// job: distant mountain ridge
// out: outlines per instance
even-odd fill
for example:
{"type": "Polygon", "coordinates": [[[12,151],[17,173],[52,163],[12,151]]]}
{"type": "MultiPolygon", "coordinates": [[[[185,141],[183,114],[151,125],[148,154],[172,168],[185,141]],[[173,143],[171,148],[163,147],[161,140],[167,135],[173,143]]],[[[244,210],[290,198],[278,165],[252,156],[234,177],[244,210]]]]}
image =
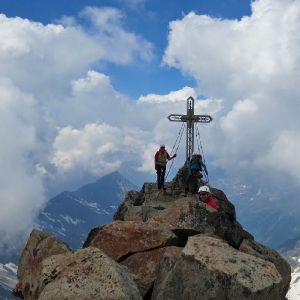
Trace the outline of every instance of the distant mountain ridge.
{"type": "MultiPolygon", "coordinates": [[[[125,178],[118,172],[114,172],[101,178],[93,183],[85,185],[77,190],[73,192],[66,191],[49,200],[47,205],[38,217],[36,228],[42,229],[61,239],[69,244],[71,248],[76,249],[81,248],[84,241],[91,228],[110,222],[117,207],[123,200],[127,191],[132,190],[140,191],[141,188],[135,185],[125,178]]],[[[299,205],[299,188],[288,188],[284,193],[279,189],[272,193],[265,189],[257,189],[245,180],[230,178],[218,179],[217,187],[227,192],[226,194],[236,207],[238,217],[244,228],[254,235],[256,240],[283,253],[295,247],[299,251],[289,252],[286,257],[289,262],[296,262],[300,256],[299,245],[295,246],[300,232],[298,213],[297,212],[299,205]],[[288,206],[281,199],[288,199],[292,202],[288,206]],[[279,246],[278,245],[282,240],[282,238],[288,239],[279,246]],[[276,200],[273,195],[278,197],[276,200]]],[[[299,267],[294,266],[293,280],[294,284],[291,288],[297,290],[296,286],[299,267]]],[[[12,299],[10,298],[1,298],[3,285],[1,279],[1,267],[0,269],[0,299],[12,299]]],[[[298,298],[291,293],[288,298],[293,300],[298,298]]],[[[8,261],[0,261],[5,265],[8,261]]]]}
{"type": "MultiPolygon", "coordinates": [[[[86,238],[91,228],[95,227],[99,225],[111,222],[114,214],[118,206],[123,200],[128,190],[140,190],[140,188],[132,183],[121,175],[116,171],[101,178],[93,183],[85,185],[74,192],[65,191],[49,200],[44,210],[40,212],[36,222],[36,228],[46,231],[66,242],[71,248],[76,249],[81,248],[83,242],[86,238]]],[[[17,299],[11,294],[11,290],[17,281],[16,276],[16,266],[12,263],[8,263],[6,259],[0,262],[0,300],[9,299],[17,299]]],[[[17,253],[11,257],[19,257],[21,254],[17,253]]],[[[17,260],[13,262],[17,264],[17,260]]]]}
{"type": "Polygon", "coordinates": [[[9,299],[7,300],[15,299],[15,298],[11,293],[12,289],[15,285],[17,282],[16,274],[17,270],[17,266],[12,263],[6,264],[1,264],[0,262],[0,299],[3,300],[9,299]]]}
{"type": "Polygon", "coordinates": [[[114,213],[119,205],[123,200],[128,190],[139,190],[139,187],[127,180],[116,171],[101,178],[95,182],[84,186],[73,192],[65,191],[48,201],[47,205],[37,218],[37,227],[42,230],[46,231],[68,243],[70,247],[76,249],[81,247],[90,229],[99,225],[111,222],[114,213]]]}
{"type": "Polygon", "coordinates": [[[257,241],[277,250],[281,253],[293,249],[300,236],[300,221],[299,217],[300,211],[300,203],[299,199],[300,191],[300,186],[278,186],[277,188],[260,186],[259,182],[255,184],[249,182],[244,178],[219,178],[216,186],[225,192],[231,202],[235,205],[237,214],[241,223],[245,229],[253,234],[257,241]]]}

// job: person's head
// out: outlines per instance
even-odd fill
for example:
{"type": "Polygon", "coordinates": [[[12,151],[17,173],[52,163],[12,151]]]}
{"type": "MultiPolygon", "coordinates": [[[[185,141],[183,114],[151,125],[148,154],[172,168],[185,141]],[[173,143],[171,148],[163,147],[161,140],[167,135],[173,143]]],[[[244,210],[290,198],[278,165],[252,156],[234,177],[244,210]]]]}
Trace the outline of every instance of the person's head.
{"type": "Polygon", "coordinates": [[[160,145],[160,150],[163,151],[165,150],[165,145],[163,144],[160,145]]]}
{"type": "Polygon", "coordinates": [[[208,187],[206,186],[201,186],[198,191],[199,198],[203,201],[205,201],[210,195],[210,191],[208,187]]]}
{"type": "Polygon", "coordinates": [[[195,151],[193,154],[192,152],[192,158],[197,159],[198,155],[195,151]]]}

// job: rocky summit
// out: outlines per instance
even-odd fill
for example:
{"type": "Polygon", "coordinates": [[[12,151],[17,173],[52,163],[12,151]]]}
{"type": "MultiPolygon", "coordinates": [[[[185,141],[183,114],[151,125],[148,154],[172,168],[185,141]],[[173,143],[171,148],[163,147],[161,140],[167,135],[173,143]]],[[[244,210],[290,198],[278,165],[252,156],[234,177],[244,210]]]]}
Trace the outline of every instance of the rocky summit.
{"type": "Polygon", "coordinates": [[[211,187],[212,196],[219,207],[218,211],[199,200],[197,194],[190,193],[185,197],[183,193],[185,187],[182,178],[186,171],[183,166],[171,182],[165,183],[165,189],[158,190],[156,183],[145,183],[140,191],[129,191],[115,213],[113,222],[93,228],[86,239],[82,249],[73,250],[64,242],[44,231],[33,230],[19,260],[18,271],[18,282],[13,291],[14,295],[26,300],[75,299],[132,300],[138,299],[157,300],[207,299],[230,300],[254,299],[259,300],[280,300],[285,298],[291,279],[291,267],[276,251],[256,242],[251,234],[244,230],[236,218],[235,207],[221,190],[211,187]]]}

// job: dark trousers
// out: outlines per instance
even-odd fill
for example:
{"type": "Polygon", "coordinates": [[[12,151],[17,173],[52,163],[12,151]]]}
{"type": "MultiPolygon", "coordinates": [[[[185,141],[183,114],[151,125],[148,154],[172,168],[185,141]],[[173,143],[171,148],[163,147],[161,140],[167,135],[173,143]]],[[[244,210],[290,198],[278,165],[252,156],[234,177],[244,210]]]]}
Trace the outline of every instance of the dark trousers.
{"type": "Polygon", "coordinates": [[[158,165],[156,167],[157,176],[157,180],[158,188],[161,188],[162,187],[164,183],[165,177],[166,166],[162,166],[158,165]]]}
{"type": "Polygon", "coordinates": [[[186,181],[186,186],[185,190],[186,192],[189,191],[189,185],[192,180],[194,181],[199,178],[202,178],[203,177],[202,173],[198,170],[192,170],[191,174],[188,174],[186,181]]]}

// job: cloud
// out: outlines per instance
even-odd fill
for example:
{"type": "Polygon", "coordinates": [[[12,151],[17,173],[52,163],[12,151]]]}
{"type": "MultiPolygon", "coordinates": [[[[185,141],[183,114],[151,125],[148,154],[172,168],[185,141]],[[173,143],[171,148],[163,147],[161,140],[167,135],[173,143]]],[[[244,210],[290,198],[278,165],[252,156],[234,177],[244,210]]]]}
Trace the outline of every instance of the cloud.
{"type": "MultiPolygon", "coordinates": [[[[195,78],[198,83],[197,94],[203,94],[212,99],[220,99],[223,108],[214,119],[211,130],[208,134],[204,134],[207,148],[211,156],[215,157],[214,164],[228,168],[240,168],[246,171],[252,169],[278,171],[278,160],[282,159],[278,152],[283,135],[285,136],[282,151],[287,147],[289,155],[295,155],[300,149],[298,143],[294,141],[299,132],[299,97],[300,93],[299,80],[300,57],[299,20],[300,5],[299,1],[265,0],[252,1],[252,15],[248,17],[243,17],[240,21],[212,18],[208,16],[190,13],[180,20],[170,22],[169,41],[163,59],[164,64],[174,67],[195,78]]],[[[298,170],[300,166],[298,159],[289,158],[295,162],[292,167],[289,163],[280,164],[280,168],[286,175],[290,175],[295,179],[300,179],[298,170]]]]}
{"type": "Polygon", "coordinates": [[[94,7],[87,7],[81,12],[81,16],[90,20],[95,28],[93,35],[101,44],[104,50],[104,58],[115,63],[125,64],[132,63],[135,57],[137,57],[143,61],[151,61],[153,58],[153,45],[142,37],[131,32],[124,30],[122,26],[122,19],[124,18],[124,14],[120,10],[109,7],[100,8],[94,7]]]}
{"type": "Polygon", "coordinates": [[[60,126],[71,125],[76,125],[76,127],[83,127],[88,123],[99,122],[121,126],[120,125],[122,116],[128,108],[128,97],[115,91],[111,84],[109,77],[101,73],[91,70],[87,72],[86,76],[75,80],[71,80],[71,93],[60,106],[56,108],[56,111],[60,111],[60,116],[58,120],[60,126]],[[72,114],[69,113],[71,109],[72,114]]]}
{"type": "Polygon", "coordinates": [[[152,56],[152,45],[141,37],[122,28],[121,18],[125,18],[118,10],[87,8],[81,15],[91,21],[90,28],[83,28],[74,17],[63,17],[64,25],[58,23],[46,25],[17,17],[9,18],[0,13],[0,117],[1,127],[0,136],[1,140],[0,151],[1,158],[0,167],[0,199],[2,208],[0,214],[0,251],[16,246],[16,241],[22,242],[33,225],[35,216],[45,204],[45,196],[50,188],[62,181],[67,182],[63,175],[67,173],[69,182],[77,175],[69,176],[72,170],[99,176],[104,175],[118,168],[122,159],[115,154],[121,147],[124,136],[120,126],[122,114],[127,110],[127,97],[115,91],[111,85],[109,77],[91,69],[90,65],[104,61],[123,64],[133,63],[143,60],[150,61],[152,56]]]}
{"type": "Polygon", "coordinates": [[[177,151],[178,155],[174,161],[173,172],[183,165],[185,157],[185,131],[180,137],[181,122],[171,122],[166,118],[171,114],[186,114],[186,98],[193,96],[195,100],[195,113],[213,116],[213,123],[198,125],[209,171],[212,165],[226,169],[242,170],[246,175],[250,172],[282,172],[298,180],[300,163],[296,157],[300,149],[299,140],[300,89],[299,84],[299,16],[300,5],[297,1],[259,0],[252,3],[252,15],[239,20],[225,20],[192,13],[170,23],[168,42],[163,59],[163,63],[195,78],[198,83],[198,87],[187,87],[162,95],[152,94],[141,96],[136,102],[115,89],[109,76],[91,67],[106,62],[135,65],[142,60],[147,63],[152,59],[153,45],[140,36],[125,29],[126,16],[117,9],[88,7],[79,16],[90,22],[80,26],[80,19],[66,16],[57,24],[44,25],[19,18],[10,18],[0,15],[0,101],[1,142],[0,197],[3,208],[0,213],[0,233],[8,243],[9,235],[19,236],[23,230],[30,228],[34,216],[45,203],[45,192],[54,185],[77,183],[86,175],[101,176],[121,168],[126,164],[135,166],[141,177],[150,174],[155,179],[153,157],[161,142],[165,144],[169,153],[177,151]],[[181,142],[178,149],[173,147],[179,138],[181,142]],[[198,100],[198,95],[206,95],[206,100],[198,100]]]}
{"type": "Polygon", "coordinates": [[[290,170],[291,175],[299,179],[300,179],[300,169],[294,167],[300,165],[299,149],[300,149],[300,131],[282,131],[279,135],[276,140],[273,141],[272,146],[269,151],[262,156],[257,158],[254,163],[259,166],[262,165],[274,170],[279,173],[286,172],[287,169],[290,170]],[[276,164],[273,163],[276,162],[276,164]]]}
{"type": "Polygon", "coordinates": [[[0,138],[1,142],[0,153],[1,158],[0,165],[0,202],[1,206],[0,215],[0,234],[1,238],[0,251],[3,254],[12,243],[15,245],[24,239],[22,237],[33,225],[32,221],[36,213],[43,205],[45,200],[44,193],[44,188],[40,174],[36,172],[35,167],[36,160],[38,159],[38,143],[36,139],[37,132],[34,126],[35,123],[41,124],[38,119],[36,108],[36,103],[33,97],[18,90],[9,79],[0,77],[0,117],[1,123],[0,138]]]}
{"type": "Polygon", "coordinates": [[[129,7],[130,9],[137,10],[143,9],[145,4],[146,0],[116,0],[120,2],[121,2],[125,5],[129,7]]]}
{"type": "Polygon", "coordinates": [[[120,142],[124,139],[121,130],[115,127],[111,127],[105,123],[101,125],[93,124],[87,124],[82,130],[74,129],[70,126],[64,128],[59,131],[54,143],[54,153],[50,163],[55,165],[59,174],[64,173],[71,173],[75,171],[81,171],[91,173],[100,177],[113,171],[120,166],[121,162],[118,158],[113,155],[118,150],[120,142]]]}
{"type": "Polygon", "coordinates": [[[146,96],[142,96],[138,99],[138,103],[146,102],[149,103],[157,103],[172,102],[181,101],[190,97],[191,96],[195,98],[197,97],[196,93],[194,89],[190,87],[184,87],[184,88],[178,91],[171,91],[169,94],[165,95],[149,94],[146,96]]]}

